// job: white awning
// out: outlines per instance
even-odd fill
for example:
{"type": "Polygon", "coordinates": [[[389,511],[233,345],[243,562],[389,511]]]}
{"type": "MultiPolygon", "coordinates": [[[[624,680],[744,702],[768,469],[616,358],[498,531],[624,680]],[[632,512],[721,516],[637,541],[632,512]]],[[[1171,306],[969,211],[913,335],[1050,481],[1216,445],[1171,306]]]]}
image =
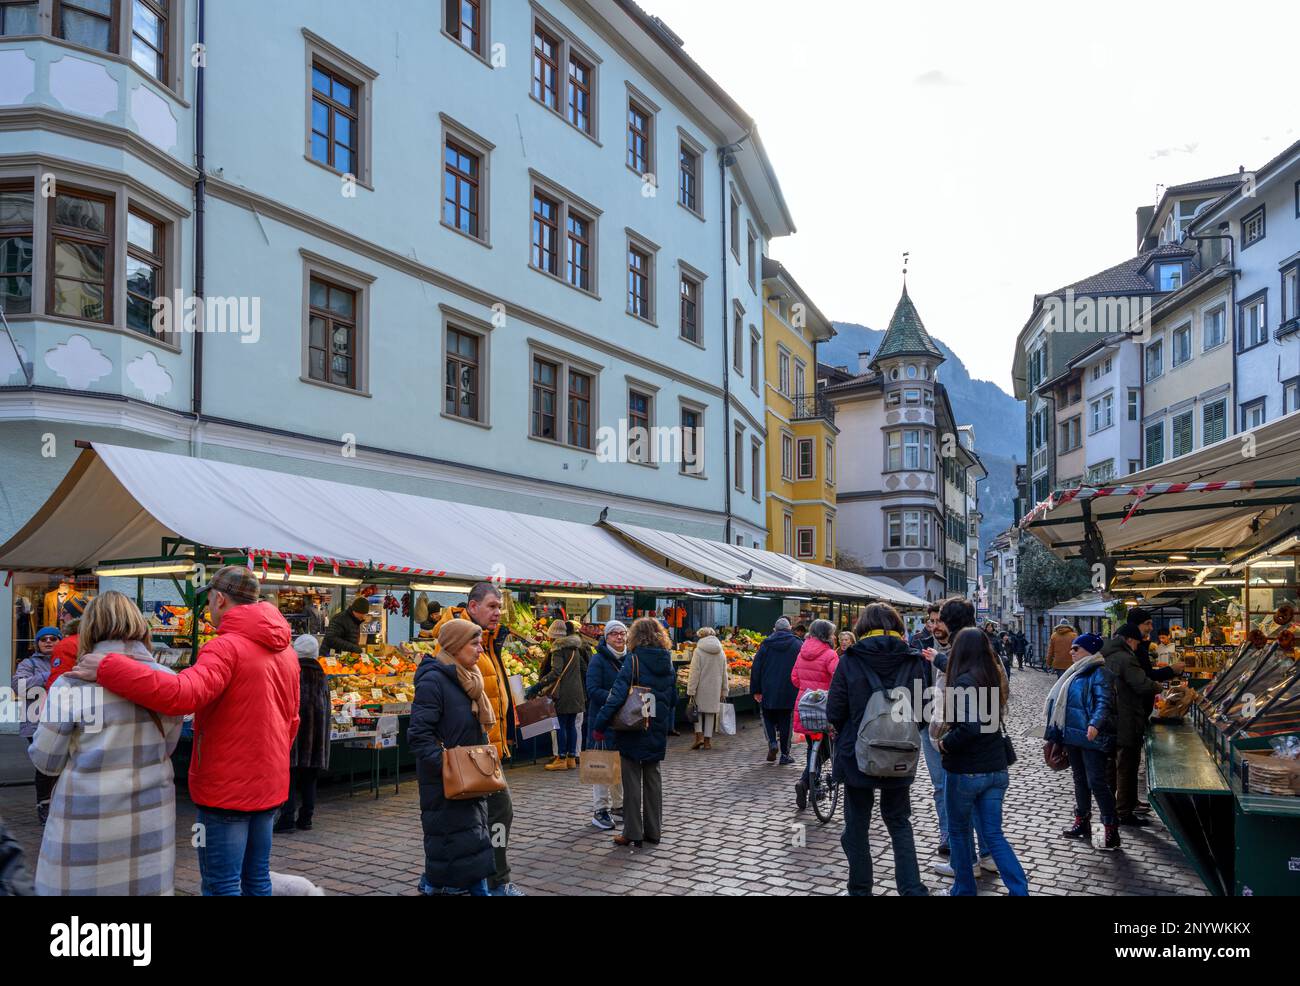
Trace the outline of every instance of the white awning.
{"type": "Polygon", "coordinates": [[[1076,617],[1081,616],[1104,617],[1108,615],[1108,609],[1115,601],[1095,594],[1089,594],[1084,596],[1070,599],[1049,608],[1047,612],[1050,620],[1060,617],[1076,617]]]}
{"type": "Polygon", "coordinates": [[[0,569],[90,568],[104,561],[158,556],[163,537],[175,537],[212,549],[267,554],[282,560],[329,562],[419,576],[476,580],[497,577],[511,584],[672,592],[690,590],[717,591],[699,580],[677,577],[600,527],[324,480],[212,460],[98,443],[81,453],[66,477],[33,519],[0,548],[0,569]]]}
{"type": "Polygon", "coordinates": [[[1277,420],[1211,445],[1197,452],[1126,477],[1122,486],[1061,491],[1034,509],[1021,525],[1062,558],[1081,557],[1090,538],[1103,555],[1146,551],[1157,554],[1194,549],[1222,550],[1240,545],[1287,510],[1288,502],[1300,497],[1300,412],[1294,412],[1277,420]]]}
{"type": "Polygon", "coordinates": [[[906,607],[925,607],[926,601],[886,582],[860,575],[809,563],[784,554],[734,545],[632,525],[606,522],[606,526],[639,547],[652,560],[686,576],[706,579],[724,587],[785,594],[826,596],[844,599],[875,599],[906,607]]]}

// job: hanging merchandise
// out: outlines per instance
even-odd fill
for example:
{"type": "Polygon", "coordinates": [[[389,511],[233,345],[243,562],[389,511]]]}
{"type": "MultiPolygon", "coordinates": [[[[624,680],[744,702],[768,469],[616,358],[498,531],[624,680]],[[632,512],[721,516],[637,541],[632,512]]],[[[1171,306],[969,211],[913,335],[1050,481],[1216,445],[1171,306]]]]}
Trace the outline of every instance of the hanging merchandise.
{"type": "Polygon", "coordinates": [[[391,613],[396,613],[399,609],[399,604],[396,598],[390,593],[386,593],[383,598],[383,607],[386,612],[391,613]]]}
{"type": "Polygon", "coordinates": [[[406,592],[401,599],[401,612],[404,617],[411,617],[411,592],[406,592]]]}
{"type": "Polygon", "coordinates": [[[415,604],[414,615],[414,621],[421,624],[427,621],[429,613],[429,601],[426,593],[421,592],[418,597],[415,604]]]}

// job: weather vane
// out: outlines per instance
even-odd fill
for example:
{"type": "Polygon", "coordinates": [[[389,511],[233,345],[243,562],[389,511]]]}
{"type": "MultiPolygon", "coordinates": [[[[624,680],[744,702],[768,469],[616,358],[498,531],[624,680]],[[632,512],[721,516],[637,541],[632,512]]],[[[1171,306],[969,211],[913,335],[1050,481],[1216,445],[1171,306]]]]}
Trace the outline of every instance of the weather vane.
{"type": "Polygon", "coordinates": [[[903,263],[902,271],[904,282],[906,281],[908,262],[910,254],[907,250],[902,253],[903,263]]]}

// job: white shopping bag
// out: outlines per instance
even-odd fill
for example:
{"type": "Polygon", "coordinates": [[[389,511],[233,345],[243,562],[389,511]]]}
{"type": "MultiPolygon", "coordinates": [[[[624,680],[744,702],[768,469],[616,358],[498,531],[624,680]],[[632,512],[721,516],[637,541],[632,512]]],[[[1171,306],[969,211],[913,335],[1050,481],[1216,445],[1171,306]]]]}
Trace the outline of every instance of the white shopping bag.
{"type": "Polygon", "coordinates": [[[718,719],[718,731],[720,735],[735,735],[737,730],[735,708],[733,704],[729,703],[721,703],[718,719]]]}

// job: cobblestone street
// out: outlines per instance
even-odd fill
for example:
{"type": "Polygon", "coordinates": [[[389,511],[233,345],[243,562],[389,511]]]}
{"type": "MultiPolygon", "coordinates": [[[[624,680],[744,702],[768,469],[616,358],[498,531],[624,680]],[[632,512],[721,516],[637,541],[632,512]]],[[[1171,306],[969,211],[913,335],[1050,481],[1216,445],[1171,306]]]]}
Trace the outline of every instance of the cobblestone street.
{"type": "MultiPolygon", "coordinates": [[[[765,763],[762,729],[753,716],[741,716],[738,736],[719,738],[710,753],[689,751],[689,736],[674,741],[664,766],[665,833],[661,846],[633,851],[612,846],[611,835],[590,826],[590,788],[579,784],[576,772],[549,774],[536,765],[508,771],[515,813],[510,856],[516,882],[530,894],[837,894],[843,891],[847,870],[839,843],[843,808],[831,824],[819,825],[811,813],[796,812],[792,790],[799,768],[765,763]]],[[[1043,700],[1053,678],[1039,671],[1013,673],[1012,729],[1019,755],[1006,801],[1005,830],[1028,873],[1032,894],[1075,895],[1205,894],[1204,889],[1159,821],[1147,830],[1123,829],[1124,850],[1107,854],[1057,836],[1072,814],[1071,774],[1050,772],[1041,759],[1039,732],[1043,700]]],[[[350,798],[340,787],[324,787],[312,832],[276,836],[272,870],[307,877],[332,894],[412,895],[423,863],[416,783],[407,773],[396,795],[388,785],[378,800],[360,793],[350,798]]],[[[913,822],[924,877],[932,892],[945,892],[950,882],[927,871],[939,840],[924,762],[912,792],[913,822]]],[[[0,812],[35,862],[38,838],[30,787],[0,789],[0,812]]],[[[194,809],[182,795],[178,808],[177,893],[198,893],[197,861],[187,842],[194,809]]],[[[878,816],[873,819],[872,843],[878,893],[895,893],[888,838],[878,816]]],[[[1005,893],[997,877],[983,876],[980,893],[1005,893]]]]}

